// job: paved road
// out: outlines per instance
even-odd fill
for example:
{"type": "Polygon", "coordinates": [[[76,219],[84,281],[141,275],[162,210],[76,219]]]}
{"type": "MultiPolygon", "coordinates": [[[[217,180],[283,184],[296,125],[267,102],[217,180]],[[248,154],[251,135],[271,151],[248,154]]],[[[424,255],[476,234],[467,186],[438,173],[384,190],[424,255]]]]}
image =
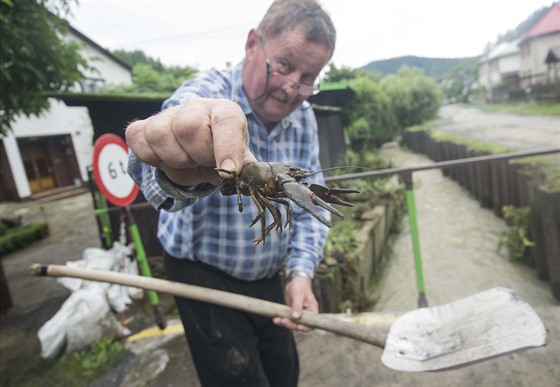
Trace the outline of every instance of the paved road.
{"type": "Polygon", "coordinates": [[[439,118],[435,123],[437,130],[475,139],[508,147],[518,150],[532,150],[556,147],[560,147],[560,114],[556,116],[533,116],[512,114],[505,112],[485,112],[479,109],[463,107],[458,105],[446,105],[440,109],[439,118]]]}

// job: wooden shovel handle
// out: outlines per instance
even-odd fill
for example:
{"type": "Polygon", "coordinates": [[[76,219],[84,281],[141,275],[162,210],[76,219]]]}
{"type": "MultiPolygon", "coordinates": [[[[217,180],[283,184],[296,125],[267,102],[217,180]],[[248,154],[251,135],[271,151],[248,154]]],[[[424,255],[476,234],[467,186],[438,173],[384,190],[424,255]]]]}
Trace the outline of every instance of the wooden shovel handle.
{"type": "MultiPolygon", "coordinates": [[[[126,274],[110,271],[73,267],[58,265],[33,264],[30,268],[31,272],[36,275],[59,277],[70,277],[140,288],[218,305],[270,317],[282,317],[292,319],[291,310],[288,306],[246,296],[217,290],[160,279],[126,274]]],[[[311,327],[320,329],[374,345],[384,349],[387,334],[380,330],[370,327],[311,312],[304,311],[298,322],[311,327]]]]}

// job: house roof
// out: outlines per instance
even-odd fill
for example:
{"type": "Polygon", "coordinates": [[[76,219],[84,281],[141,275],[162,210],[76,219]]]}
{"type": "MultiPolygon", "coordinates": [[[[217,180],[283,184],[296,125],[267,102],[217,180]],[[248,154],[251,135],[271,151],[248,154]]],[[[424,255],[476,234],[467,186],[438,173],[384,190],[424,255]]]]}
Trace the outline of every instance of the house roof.
{"type": "Polygon", "coordinates": [[[98,44],[76,29],[70,25],[69,26],[70,32],[80,39],[82,40],[116,62],[130,71],[132,70],[132,66],[124,61],[120,58],[113,54],[108,50],[102,47],[98,44]]]}
{"type": "Polygon", "coordinates": [[[515,41],[501,43],[497,46],[488,54],[486,58],[483,58],[483,60],[491,60],[508,56],[515,55],[519,53],[519,49],[518,45],[520,40],[513,40],[515,41]]]}
{"type": "Polygon", "coordinates": [[[553,4],[549,10],[540,20],[536,22],[530,30],[522,37],[522,41],[524,41],[536,37],[556,32],[560,32],[560,1],[559,3],[553,4]]]}
{"type": "Polygon", "coordinates": [[[350,98],[355,95],[355,92],[350,88],[346,82],[337,82],[335,83],[321,83],[321,90],[319,93],[308,98],[308,101],[313,105],[314,109],[333,110],[331,109],[325,109],[325,107],[339,107],[343,105],[344,101],[346,101],[350,98]]]}

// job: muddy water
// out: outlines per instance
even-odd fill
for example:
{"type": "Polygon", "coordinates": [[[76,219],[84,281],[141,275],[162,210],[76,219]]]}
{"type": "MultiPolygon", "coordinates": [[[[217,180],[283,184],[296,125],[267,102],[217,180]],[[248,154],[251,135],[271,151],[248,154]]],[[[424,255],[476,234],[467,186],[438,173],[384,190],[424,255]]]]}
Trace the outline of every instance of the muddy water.
{"type": "MultiPolygon", "coordinates": [[[[498,250],[501,233],[506,227],[504,222],[490,211],[485,209],[454,181],[443,176],[439,169],[413,173],[415,199],[426,294],[429,306],[443,304],[494,287],[505,287],[513,289],[521,298],[533,306],[558,305],[552,296],[548,283],[538,280],[533,269],[509,261],[505,249],[498,250]]],[[[374,311],[382,312],[411,310],[417,307],[417,288],[408,218],[404,218],[402,231],[393,245],[393,258],[388,262],[375,295],[378,299],[374,311]]],[[[396,166],[417,166],[432,163],[429,158],[392,146],[381,151],[396,166]]]]}

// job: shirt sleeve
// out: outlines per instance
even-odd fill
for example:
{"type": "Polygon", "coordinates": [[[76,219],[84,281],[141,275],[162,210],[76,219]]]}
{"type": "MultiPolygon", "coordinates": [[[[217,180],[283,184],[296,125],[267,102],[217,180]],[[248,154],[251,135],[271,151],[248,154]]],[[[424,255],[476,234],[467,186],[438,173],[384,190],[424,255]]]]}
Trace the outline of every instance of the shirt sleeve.
{"type": "Polygon", "coordinates": [[[140,188],[146,199],[156,210],[165,210],[169,212],[175,212],[193,204],[200,198],[206,196],[215,190],[216,186],[209,184],[202,184],[195,186],[179,186],[170,181],[161,170],[141,162],[137,159],[133,153],[129,151],[128,172],[131,177],[140,188]]]}
{"type": "MultiPolygon", "coordinates": [[[[298,207],[293,209],[292,230],[292,235],[289,253],[286,263],[286,276],[288,277],[297,273],[313,278],[320,262],[323,256],[323,251],[329,228],[316,219],[310,214],[304,210],[298,207]]],[[[311,134],[307,137],[309,153],[308,170],[313,172],[322,170],[319,159],[319,143],[317,125],[313,112],[310,110],[311,117],[309,123],[305,129],[311,134]]],[[[325,185],[323,174],[319,172],[307,179],[308,182],[323,185],[325,185]]],[[[316,207],[326,219],[331,219],[331,213],[320,207],[316,207]]]]}

